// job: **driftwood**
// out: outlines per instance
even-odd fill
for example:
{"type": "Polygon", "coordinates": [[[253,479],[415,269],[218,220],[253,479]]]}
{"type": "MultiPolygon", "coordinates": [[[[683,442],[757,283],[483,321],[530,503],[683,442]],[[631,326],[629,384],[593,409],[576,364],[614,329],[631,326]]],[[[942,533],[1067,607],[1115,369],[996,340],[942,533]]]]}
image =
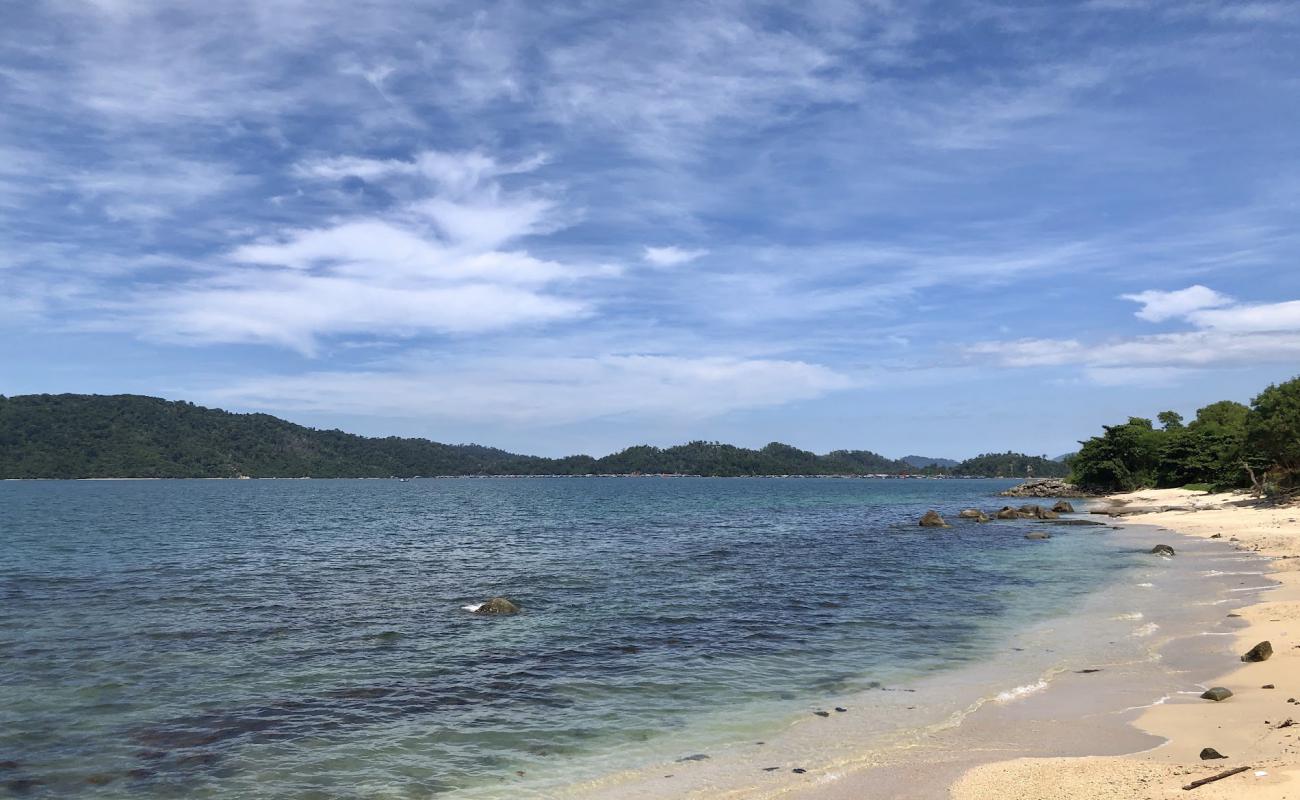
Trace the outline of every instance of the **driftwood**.
{"type": "Polygon", "coordinates": [[[1191,783],[1182,787],[1183,790],[1191,790],[1207,784],[1215,782],[1252,769],[1248,766],[1243,766],[1216,774],[1210,777],[1194,781],[1191,783]]]}

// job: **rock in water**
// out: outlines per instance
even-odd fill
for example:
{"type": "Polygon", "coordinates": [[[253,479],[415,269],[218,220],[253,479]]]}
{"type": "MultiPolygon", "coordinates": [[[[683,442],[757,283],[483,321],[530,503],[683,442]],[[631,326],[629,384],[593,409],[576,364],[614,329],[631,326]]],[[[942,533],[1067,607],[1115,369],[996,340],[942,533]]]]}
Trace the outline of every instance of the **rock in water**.
{"type": "Polygon", "coordinates": [[[1174,548],[1165,544],[1158,544],[1149,552],[1152,554],[1166,556],[1174,556],[1175,554],[1174,548]]]}
{"type": "Polygon", "coordinates": [[[1200,695],[1200,698],[1219,702],[1233,696],[1233,693],[1228,689],[1224,687],[1212,687],[1200,695]]]}
{"type": "Polygon", "coordinates": [[[930,510],[923,515],[919,522],[920,527],[935,527],[944,528],[951,527],[942,518],[937,511],[930,510]]]}
{"type": "Polygon", "coordinates": [[[1060,500],[1053,506],[1052,511],[1058,513],[1074,513],[1075,509],[1070,502],[1064,500],[1060,500]]]}
{"type": "Polygon", "coordinates": [[[988,522],[990,518],[981,510],[973,508],[968,508],[961,511],[958,516],[965,519],[973,519],[979,522],[988,522]]]}
{"type": "Polygon", "coordinates": [[[1201,750],[1199,756],[1201,760],[1222,759],[1228,758],[1213,748],[1208,747],[1201,750]]]}
{"type": "Polygon", "coordinates": [[[1002,492],[999,495],[1014,497],[1037,497],[1041,498],[1082,497],[1089,496],[1086,492],[1078,486],[1056,478],[1029,479],[1023,483],[1002,492]]]}
{"type": "Polygon", "coordinates": [[[1005,506],[996,513],[996,517],[999,519],[1015,519],[1019,517],[1019,515],[1017,511],[1009,506],[1005,506]]]}
{"type": "Polygon", "coordinates": [[[1245,654],[1241,656],[1241,662],[1261,662],[1270,658],[1273,653],[1273,649],[1269,641],[1262,641],[1253,647],[1245,654]]]}
{"type": "Polygon", "coordinates": [[[1031,540],[1043,540],[1050,539],[1051,535],[1048,533],[1040,531],[1036,531],[1025,534],[1024,538],[1031,540]]]}
{"type": "Polygon", "coordinates": [[[519,613],[521,609],[514,603],[503,597],[493,597],[483,603],[475,609],[473,613],[495,615],[507,615],[519,613]]]}

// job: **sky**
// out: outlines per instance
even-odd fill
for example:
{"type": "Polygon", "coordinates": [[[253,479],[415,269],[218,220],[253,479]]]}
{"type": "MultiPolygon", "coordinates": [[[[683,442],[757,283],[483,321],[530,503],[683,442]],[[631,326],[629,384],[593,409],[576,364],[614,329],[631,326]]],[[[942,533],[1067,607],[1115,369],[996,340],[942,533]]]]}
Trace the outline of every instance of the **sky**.
{"type": "Polygon", "coordinates": [[[1300,372],[1300,3],[1148,0],[689,2],[528,2],[47,0],[6,5],[0,33],[0,394],[75,392],[148,394],[373,435],[410,435],[550,455],[706,440],[961,458],[1006,449],[1057,456],[1109,423],[1253,395],[1300,372]]]}

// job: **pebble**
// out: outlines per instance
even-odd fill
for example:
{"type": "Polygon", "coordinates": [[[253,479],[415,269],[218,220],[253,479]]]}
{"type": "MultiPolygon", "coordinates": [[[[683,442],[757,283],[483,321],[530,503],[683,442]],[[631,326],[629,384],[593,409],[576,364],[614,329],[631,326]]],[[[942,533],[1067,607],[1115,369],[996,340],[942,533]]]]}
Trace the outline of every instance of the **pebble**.
{"type": "Polygon", "coordinates": [[[838,705],[836,708],[835,706],[835,711],[840,713],[844,713],[848,711],[848,709],[844,707],[839,707],[838,705]]]}
{"type": "Polygon", "coordinates": [[[819,710],[812,713],[820,717],[829,717],[829,712],[819,710]]]}

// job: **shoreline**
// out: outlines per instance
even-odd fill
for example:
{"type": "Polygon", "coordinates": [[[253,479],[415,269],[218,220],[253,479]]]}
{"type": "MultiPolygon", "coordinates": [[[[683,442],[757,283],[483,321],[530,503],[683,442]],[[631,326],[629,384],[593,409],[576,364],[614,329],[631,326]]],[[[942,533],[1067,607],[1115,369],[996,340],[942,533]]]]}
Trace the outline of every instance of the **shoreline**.
{"type": "MultiPolygon", "coordinates": [[[[700,759],[693,757],[609,773],[599,780],[552,788],[549,798],[804,798],[808,800],[921,799],[948,796],[950,787],[979,768],[1019,757],[1078,757],[1096,753],[1112,757],[1162,748],[1163,738],[1136,725],[1151,708],[1167,704],[1189,685],[1188,673],[1204,679],[1219,672],[1242,623],[1224,612],[1252,605],[1273,588],[1264,558],[1162,529],[1117,522],[1097,532],[1111,536],[1117,551],[1144,554],[1155,542],[1173,542],[1183,557],[1171,560],[1154,555],[1116,583],[1081,597],[1081,607],[1015,632],[984,665],[968,665],[914,682],[916,703],[948,691],[956,702],[940,717],[885,729],[871,724],[871,715],[908,716],[906,704],[872,706],[865,696],[842,698],[850,713],[798,720],[748,747],[722,746],[700,759]],[[1243,557],[1254,584],[1243,592],[1234,573],[1243,557]],[[1176,608],[1162,608],[1167,597],[1181,598],[1176,608]],[[1135,608],[1147,609],[1147,615],[1125,612],[1135,608]],[[1209,591],[1217,599],[1197,602],[1209,591]]],[[[1023,793],[1018,777],[987,794],[970,794],[968,798],[1041,796],[1023,793]]],[[[1063,796],[1048,784],[1043,799],[1063,796]]]]}
{"type": "Polygon", "coordinates": [[[1251,596],[1250,601],[1233,612],[1243,625],[1231,635],[1232,653],[1243,654],[1262,640],[1271,642],[1274,655],[1262,663],[1244,663],[1230,655],[1203,685],[1227,687],[1234,695],[1221,703],[1204,700],[1194,694],[1180,695],[1146,709],[1131,723],[1134,729],[1159,739],[1158,745],[1121,755],[1090,754],[1067,757],[1024,757],[988,763],[969,769],[949,787],[953,800],[982,800],[1012,796],[1025,800],[1082,800],[1086,798],[1162,798],[1182,795],[1186,784],[1245,766],[1239,774],[1197,788],[1197,797],[1264,800],[1300,797],[1300,720],[1300,706],[1293,701],[1300,693],[1300,520],[1300,508],[1261,504],[1240,493],[1206,494],[1184,490],[1145,490],[1107,497],[1105,501],[1131,509],[1118,523],[1125,528],[1153,525],[1188,538],[1224,540],[1237,551],[1269,558],[1266,576],[1276,584],[1251,596]],[[1133,504],[1177,504],[1178,509],[1137,511],[1133,504]],[[1199,753],[1209,746],[1227,757],[1202,760],[1199,753]]]}

